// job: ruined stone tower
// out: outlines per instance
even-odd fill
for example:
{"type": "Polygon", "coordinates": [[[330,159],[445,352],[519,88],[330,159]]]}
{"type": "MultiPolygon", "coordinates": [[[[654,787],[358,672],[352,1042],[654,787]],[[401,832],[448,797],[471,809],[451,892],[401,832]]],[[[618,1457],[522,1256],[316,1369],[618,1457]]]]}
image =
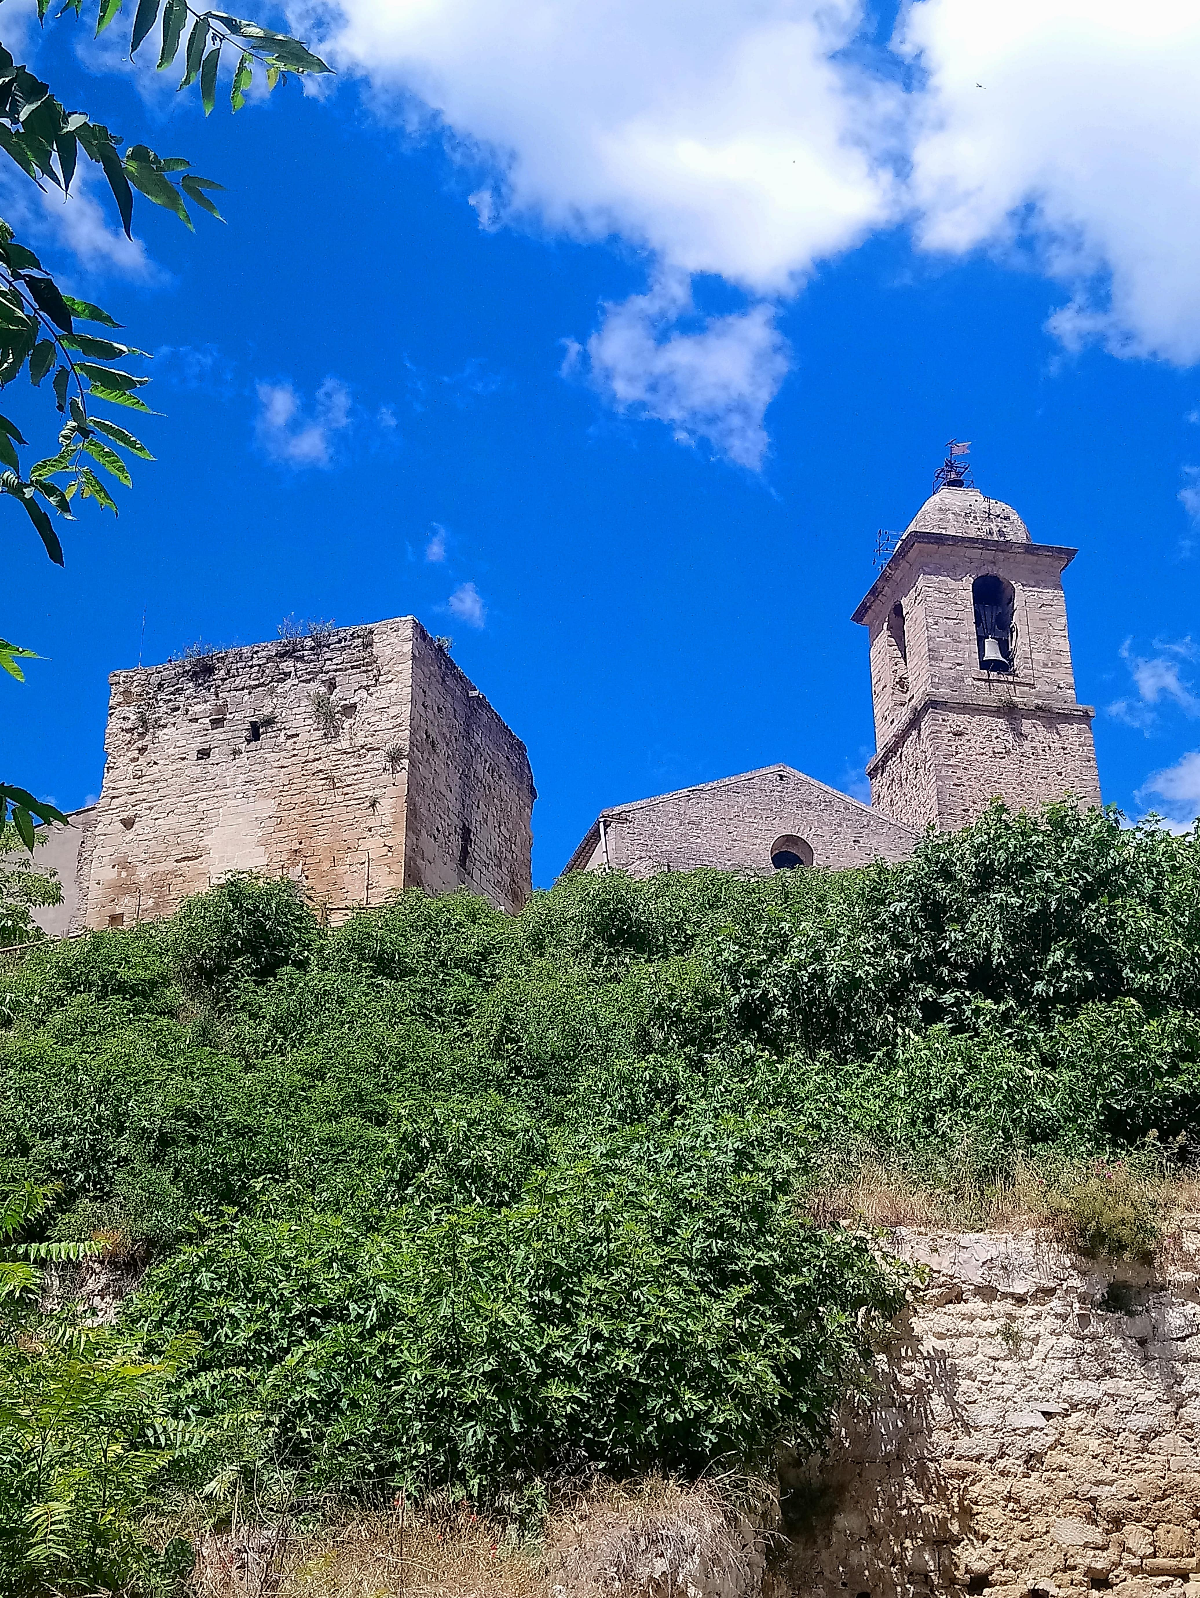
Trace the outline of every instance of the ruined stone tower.
{"type": "Polygon", "coordinates": [[[874,808],[910,827],[955,830],[977,818],[995,796],[1017,809],[1072,795],[1084,805],[1101,803],[1091,724],[1094,711],[1076,699],[1061,576],[1077,550],[1032,542],[1028,529],[1011,506],[984,496],[966,480],[962,462],[953,451],[938,475],[936,490],[911,522],[853,618],[868,628],[877,753],[868,766],[874,808]]]}
{"type": "Polygon", "coordinates": [[[79,922],[91,928],[126,925],[167,914],[183,900],[239,868],[292,877],[335,917],[409,887],[440,893],[462,885],[515,912],[530,895],[531,812],[535,794],[526,748],[435,640],[411,617],[303,636],[112,675],[104,777],[101,798],[78,830],[79,922]]]}

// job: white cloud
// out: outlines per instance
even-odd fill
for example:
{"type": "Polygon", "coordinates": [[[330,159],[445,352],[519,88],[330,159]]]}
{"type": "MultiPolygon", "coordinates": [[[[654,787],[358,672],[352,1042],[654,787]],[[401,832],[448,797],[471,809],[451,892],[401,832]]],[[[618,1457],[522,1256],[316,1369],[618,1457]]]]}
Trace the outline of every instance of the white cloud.
{"type": "Polygon", "coordinates": [[[685,272],[716,272],[759,294],[787,290],[816,260],[857,240],[893,208],[891,179],[873,161],[868,147],[894,96],[833,57],[856,34],[862,9],[854,0],[666,0],[562,0],[540,5],[489,0],[344,0],[327,49],[342,68],[366,75],[377,90],[415,97],[494,171],[494,179],[470,197],[486,226],[512,220],[598,240],[616,233],[685,272]]]}
{"type": "Polygon", "coordinates": [[[1178,499],[1193,522],[1200,524],[1200,467],[1185,465],[1182,470],[1186,480],[1184,486],[1178,493],[1178,499]]]}
{"type": "Polygon", "coordinates": [[[430,563],[443,563],[446,558],[446,543],[445,530],[438,524],[433,524],[435,531],[425,547],[425,560],[430,563]]]}
{"type": "Polygon", "coordinates": [[[0,170],[0,200],[6,220],[24,240],[40,250],[66,249],[86,272],[126,278],[145,283],[165,282],[166,274],[150,257],[140,239],[128,240],[119,226],[115,206],[109,203],[106,182],[91,163],[81,158],[69,195],[48,184],[43,192],[6,160],[0,170]]]}
{"type": "MultiPolygon", "coordinates": [[[[763,453],[762,413],[783,377],[782,347],[768,306],[753,302],[793,293],[818,261],[846,249],[896,213],[897,195],[890,169],[876,158],[900,96],[836,57],[860,25],[860,0],[664,0],[561,0],[540,6],[479,0],[344,0],[326,51],[343,70],[363,74],[383,99],[399,97],[410,122],[421,114],[443,129],[452,150],[491,174],[469,197],[484,229],[517,226],[594,241],[617,237],[645,253],[655,287],[620,307],[609,307],[591,345],[595,379],[616,403],[664,421],[686,437],[703,436],[748,465],[763,453]],[[752,302],[745,314],[718,318],[697,333],[678,331],[690,274],[715,273],[744,290],[752,302]]],[[[299,24],[308,0],[297,0],[292,13],[299,24]]]]}
{"type": "Polygon", "coordinates": [[[260,381],[257,385],[259,411],[256,421],[256,435],[260,444],[271,459],[297,469],[330,466],[335,438],[350,425],[351,400],[348,388],[336,378],[328,377],[318,387],[311,412],[306,412],[293,386],[289,382],[271,383],[260,381]]]}
{"type": "Polygon", "coordinates": [[[768,445],[763,416],[787,373],[787,345],[775,327],[773,309],[762,303],[743,313],[708,318],[696,332],[678,330],[679,321],[693,310],[687,278],[677,274],[662,277],[648,293],[607,307],[600,327],[587,343],[593,382],[619,410],[653,417],[672,426],[678,439],[706,438],[734,462],[757,470],[768,445]]]}
{"type": "Polygon", "coordinates": [[[1130,639],[1121,646],[1120,655],[1128,667],[1137,698],[1124,697],[1107,706],[1109,714],[1131,726],[1147,731],[1157,724],[1160,709],[1172,706],[1191,718],[1200,716],[1200,700],[1183,674],[1184,663],[1194,660],[1198,654],[1191,637],[1174,642],[1156,640],[1154,647],[1158,653],[1145,657],[1135,655],[1130,639]]]}
{"type": "MultiPolygon", "coordinates": [[[[1049,324],[1067,346],[1098,339],[1117,355],[1155,355],[1180,364],[1200,360],[1200,14],[1196,0],[1166,0],[1138,9],[1125,0],[905,0],[891,55],[860,38],[861,0],[574,0],[341,0],[324,47],[341,69],[367,79],[381,114],[437,132],[479,179],[468,197],[484,230],[515,227],[591,241],[616,240],[644,257],[650,290],[606,311],[589,342],[592,376],[611,400],[752,464],[763,457],[763,411],[778,387],[785,351],[772,325],[772,308],[798,291],[816,266],[907,217],[922,249],[959,255],[980,249],[1034,259],[1071,297],[1049,324]],[[679,325],[690,277],[714,273],[746,295],[746,308],[698,328],[679,325]],[[912,69],[901,87],[896,55],[912,69]]],[[[311,32],[316,0],[292,0],[293,21],[311,32]]]]}
{"type": "Polygon", "coordinates": [[[1188,831],[1200,814],[1200,750],[1187,753],[1172,766],[1151,774],[1135,796],[1139,804],[1150,805],[1156,800],[1163,802],[1152,806],[1165,819],[1173,831],[1188,831]]]}
{"type": "Polygon", "coordinates": [[[487,612],[484,603],[473,582],[468,582],[461,585],[450,595],[447,605],[450,612],[455,616],[474,628],[481,628],[485,625],[487,612]]]}
{"type": "Polygon", "coordinates": [[[1200,8],[1191,0],[1161,0],[1147,8],[1124,0],[916,0],[901,25],[899,47],[929,74],[913,103],[914,135],[911,193],[921,242],[929,249],[964,252],[982,245],[1032,243],[1043,269],[1069,287],[1073,301],[1050,322],[1067,345],[1098,338],[1116,353],[1159,356],[1182,364],[1200,360],[1200,140],[1200,8]]]}

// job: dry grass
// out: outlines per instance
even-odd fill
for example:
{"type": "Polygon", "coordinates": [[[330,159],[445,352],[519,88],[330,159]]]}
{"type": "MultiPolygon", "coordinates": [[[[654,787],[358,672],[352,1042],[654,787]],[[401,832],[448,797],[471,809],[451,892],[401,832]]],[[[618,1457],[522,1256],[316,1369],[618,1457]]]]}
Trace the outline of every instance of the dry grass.
{"type": "Polygon", "coordinates": [[[495,1524],[468,1511],[429,1519],[398,1510],[345,1520],[305,1534],[251,1529],[201,1540],[191,1590],[199,1598],[552,1598],[544,1560],[539,1552],[511,1544],[495,1524]]]}
{"type": "Polygon", "coordinates": [[[764,1593],[764,1542],[747,1517],[771,1519],[771,1503],[751,1504],[743,1483],[737,1504],[727,1484],[682,1484],[656,1476],[630,1486],[599,1481],[564,1496],[548,1520],[541,1544],[519,1544],[496,1523],[464,1507],[418,1516],[406,1508],[354,1517],[302,1534],[256,1527],[197,1540],[198,1563],[189,1589],[195,1598],[651,1598],[688,1592],[737,1594],[757,1598],[764,1593]]]}
{"type": "Polygon", "coordinates": [[[1034,1231],[1066,1247],[1080,1246],[1079,1221],[1082,1200],[1104,1188],[1115,1205],[1139,1211],[1157,1236],[1156,1254],[1162,1263],[1182,1263],[1195,1252],[1200,1220],[1200,1177],[1155,1171],[1149,1164],[1082,1162],[1044,1169],[1019,1160],[1009,1179],[989,1185],[965,1179],[953,1186],[923,1180],[894,1163],[867,1155],[832,1172],[809,1197],[809,1210],[818,1224],[962,1231],[1034,1231]]]}

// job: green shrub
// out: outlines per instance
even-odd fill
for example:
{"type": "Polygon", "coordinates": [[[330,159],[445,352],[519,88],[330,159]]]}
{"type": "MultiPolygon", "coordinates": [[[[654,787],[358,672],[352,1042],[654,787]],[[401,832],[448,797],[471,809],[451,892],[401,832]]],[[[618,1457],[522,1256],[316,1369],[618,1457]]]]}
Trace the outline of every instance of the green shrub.
{"type": "Polygon", "coordinates": [[[1146,1263],[1152,1259],[1161,1240],[1162,1230],[1159,1206],[1148,1190],[1122,1167],[1101,1167],[1088,1177],[1071,1185],[1063,1192],[1051,1192],[1046,1203],[1062,1235],[1083,1253],[1108,1259],[1146,1263]]]}
{"type": "Polygon", "coordinates": [[[1200,1148],[1200,842],[1055,805],[1037,817],[994,809],[961,835],[929,835],[906,864],[752,879],[714,872],[573,876],[510,918],[471,896],[408,894],[333,931],[319,926],[291,883],[240,876],[189,902],[168,922],[41,948],[0,974],[0,1182],[61,1185],[46,1235],[68,1240],[117,1229],[156,1260],[145,1292],[129,1305],[132,1331],[159,1348],[194,1326],[205,1349],[171,1391],[181,1417],[213,1416],[245,1397],[304,1484],[477,1484],[520,1493],[540,1474],[586,1467],[701,1469],[716,1455],[759,1457],[783,1437],[807,1447],[868,1352],[853,1315],[886,1316],[894,1286],[857,1241],[797,1219],[815,1184],[844,1182],[856,1159],[950,1198],[946,1212],[985,1216],[1023,1181],[1082,1247],[1137,1258],[1154,1245],[1153,1184],[1107,1178],[1157,1137],[1166,1167],[1200,1148]]]}
{"type": "Polygon", "coordinates": [[[218,887],[185,902],[172,919],[169,934],[170,952],[183,989],[198,997],[221,998],[243,982],[267,980],[287,965],[304,967],[317,940],[317,922],[295,882],[286,878],[261,878],[249,873],[233,873],[218,887]]]}

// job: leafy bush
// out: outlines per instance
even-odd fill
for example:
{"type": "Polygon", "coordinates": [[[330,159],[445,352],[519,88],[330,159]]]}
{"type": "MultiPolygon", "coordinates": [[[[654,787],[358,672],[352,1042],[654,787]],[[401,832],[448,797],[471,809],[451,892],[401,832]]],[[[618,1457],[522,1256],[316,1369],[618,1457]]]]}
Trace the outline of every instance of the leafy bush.
{"type": "Polygon", "coordinates": [[[895,1304],[896,1283],[857,1238],[805,1224],[800,1213],[813,1188],[869,1148],[878,1165],[975,1203],[1038,1171],[1078,1246],[1133,1257],[1153,1246],[1154,1215],[1096,1169],[1137,1165],[1144,1146],[1186,1164],[1200,1142],[1200,842],[1055,805],[1039,817],[994,810],[960,835],[927,837],[907,864],[749,879],[711,872],[571,877],[512,918],[469,896],[408,894],[333,931],[320,927],[290,883],[240,877],[188,903],[171,921],[36,950],[0,980],[0,1185],[59,1184],[46,1234],[63,1242],[120,1230],[156,1261],[128,1312],[130,1333],[157,1351],[194,1327],[204,1350],[171,1388],[179,1416],[193,1422],[245,1403],[259,1411],[270,1448],[304,1484],[525,1493],[538,1476],[582,1467],[700,1469],[712,1458],[761,1459],[782,1438],[807,1447],[867,1358],[867,1333],[895,1304]]]}
{"type": "Polygon", "coordinates": [[[220,886],[186,902],[172,919],[168,943],[178,977],[185,990],[198,996],[220,998],[242,982],[270,978],[286,965],[304,966],[316,941],[316,919],[304,901],[298,885],[289,878],[266,879],[240,872],[231,874],[220,886]]]}

